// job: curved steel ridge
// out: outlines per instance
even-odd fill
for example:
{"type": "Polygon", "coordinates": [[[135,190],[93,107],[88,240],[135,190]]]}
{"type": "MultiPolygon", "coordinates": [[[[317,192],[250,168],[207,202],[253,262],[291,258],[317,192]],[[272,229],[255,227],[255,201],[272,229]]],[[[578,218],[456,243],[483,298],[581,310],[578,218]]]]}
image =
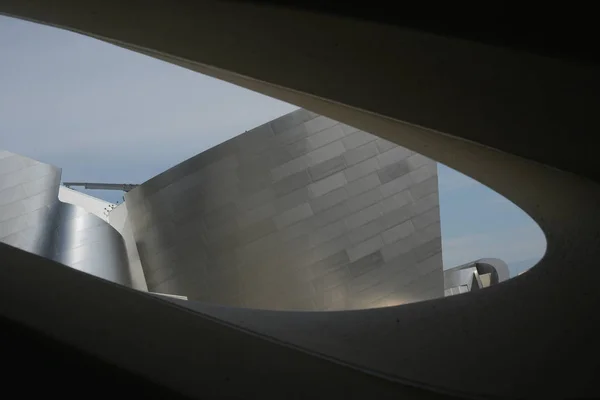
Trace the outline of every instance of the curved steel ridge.
{"type": "MultiPolygon", "coordinates": [[[[476,397],[578,397],[599,395],[593,372],[598,369],[599,329],[592,320],[600,305],[598,257],[600,250],[600,195],[598,167],[589,130],[596,125],[595,108],[600,102],[600,74],[592,68],[549,59],[340,18],[236,3],[196,2],[175,6],[160,2],[130,10],[120,1],[106,1],[96,8],[67,0],[50,5],[41,1],[5,2],[0,9],[10,14],[68,28],[111,41],[285,100],[389,139],[469,175],[509,198],[537,221],[547,237],[547,253],[539,265],[526,274],[483,291],[399,307],[361,311],[326,313],[303,313],[252,311],[203,305],[198,315],[73,273],[57,272],[69,287],[84,283],[93,292],[81,296],[90,313],[114,320],[119,326],[119,337],[101,338],[93,333],[94,318],[77,313],[85,323],[73,332],[61,324],[52,325],[8,285],[1,290],[3,314],[43,330],[66,342],[193,396],[220,393],[244,395],[249,387],[262,394],[276,393],[272,387],[255,385],[267,370],[270,378],[297,388],[304,384],[327,388],[345,381],[361,395],[359,382],[376,394],[407,391],[407,387],[369,379],[304,356],[221,327],[220,320],[284,338],[285,342],[394,379],[439,391],[476,397]],[[164,355],[182,363],[174,375],[136,346],[121,355],[114,348],[141,333],[124,308],[111,315],[94,306],[94,296],[109,293],[115,299],[135,303],[137,309],[161,319],[156,325],[168,324],[173,333],[159,329],[143,338],[138,346],[153,345],[153,356],[164,355]],[[216,380],[229,375],[240,381],[238,387],[221,387],[216,380]],[[177,343],[162,341],[177,332],[177,343]],[[215,358],[191,357],[203,351],[215,358]],[[291,364],[303,373],[294,375],[291,364]],[[136,30],[128,29],[135,19],[136,30]]],[[[65,297],[49,301],[44,287],[34,282],[29,286],[40,291],[44,309],[76,311],[65,297]]],[[[43,270],[32,265],[31,269],[2,268],[3,282],[23,283],[29,272],[43,270]]],[[[19,263],[27,262],[23,254],[12,254],[19,263]]],[[[152,327],[152,317],[136,320],[152,327]]]]}
{"type": "MultiPolygon", "coordinates": [[[[70,267],[129,287],[141,288],[146,285],[135,279],[129,265],[126,247],[120,233],[98,216],[73,203],[97,202],[101,205],[91,204],[100,210],[105,202],[95,199],[88,200],[86,195],[77,192],[69,193],[60,193],[60,169],[25,157],[1,150],[0,165],[4,173],[0,175],[0,188],[4,196],[0,213],[0,241],[30,252],[59,262],[70,267]],[[71,201],[67,202],[60,201],[59,197],[71,201]]],[[[99,215],[102,211],[95,210],[99,215]]]]}

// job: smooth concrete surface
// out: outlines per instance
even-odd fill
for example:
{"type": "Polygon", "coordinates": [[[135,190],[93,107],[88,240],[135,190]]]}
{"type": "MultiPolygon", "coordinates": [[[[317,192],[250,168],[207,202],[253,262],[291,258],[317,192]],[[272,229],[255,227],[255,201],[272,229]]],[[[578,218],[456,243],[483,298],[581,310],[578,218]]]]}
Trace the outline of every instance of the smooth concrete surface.
{"type": "Polygon", "coordinates": [[[326,310],[370,308],[419,301],[443,296],[443,281],[437,171],[436,164],[427,158],[375,136],[322,116],[300,109],[249,131],[183,162],[127,193],[125,203],[149,290],[186,296],[191,299],[224,305],[266,309],[326,310]]]}
{"type": "MultiPolygon", "coordinates": [[[[104,220],[77,205],[66,203],[59,200],[60,169],[28,158],[5,151],[0,151],[0,241],[23,250],[57,261],[72,268],[130,287],[137,287],[145,285],[130,269],[125,244],[120,234],[104,220]]],[[[62,198],[91,208],[97,212],[101,201],[95,201],[88,196],[81,194],[63,192],[62,198]]]]}
{"type": "MultiPolygon", "coordinates": [[[[595,151],[596,108],[600,101],[600,75],[595,67],[447,38],[331,15],[319,15],[250,4],[203,1],[184,3],[157,2],[129,9],[130,3],[107,1],[93,5],[66,0],[50,4],[42,1],[4,1],[0,6],[2,12],[75,30],[257,90],[385,138],[441,162],[480,181],[510,199],[537,221],[547,237],[547,252],[538,265],[519,277],[477,292],[413,304],[369,310],[322,313],[261,311],[202,305],[199,314],[177,309],[172,305],[151,303],[143,294],[116,288],[104,297],[106,283],[91,281],[84,288],[80,285],[90,277],[75,275],[59,284],[80,294],[77,311],[70,298],[52,296],[50,289],[27,277],[42,270],[48,279],[60,278],[31,255],[8,249],[11,259],[2,268],[2,315],[35,328],[77,348],[199,399],[209,393],[244,397],[245,384],[221,386],[214,377],[263,381],[268,370],[268,381],[288,384],[301,397],[309,379],[327,386],[320,378],[351,389],[362,375],[343,375],[347,367],[394,381],[395,396],[426,398],[434,392],[473,398],[571,398],[600,396],[595,373],[599,368],[600,330],[593,318],[600,306],[598,257],[600,249],[600,170],[595,151]],[[225,322],[274,339],[270,346],[230,353],[242,337],[224,336],[208,326],[225,322]],[[282,344],[344,364],[292,373],[287,369],[300,364],[280,352],[282,344]],[[109,301],[120,305],[109,335],[96,333],[109,301]],[[58,312],[71,310],[82,322],[73,329],[46,317],[48,311],[58,312]],[[143,316],[147,348],[134,347],[143,316]],[[174,340],[166,340],[165,329],[149,329],[167,324],[174,340]],[[26,296],[27,288],[36,288],[37,298],[26,296]],[[174,362],[167,367],[161,361],[161,354],[174,362]],[[407,393],[412,385],[428,391],[407,393]],[[206,369],[214,372],[210,376],[197,373],[206,369]],[[153,315],[160,324],[149,324],[153,315]],[[228,369],[231,359],[238,367],[228,369]],[[97,307],[101,295],[104,309],[97,307]]],[[[358,387],[371,389],[370,396],[379,397],[387,382],[362,379],[358,387]]],[[[253,396],[275,394],[273,385],[253,386],[253,396]]]]}

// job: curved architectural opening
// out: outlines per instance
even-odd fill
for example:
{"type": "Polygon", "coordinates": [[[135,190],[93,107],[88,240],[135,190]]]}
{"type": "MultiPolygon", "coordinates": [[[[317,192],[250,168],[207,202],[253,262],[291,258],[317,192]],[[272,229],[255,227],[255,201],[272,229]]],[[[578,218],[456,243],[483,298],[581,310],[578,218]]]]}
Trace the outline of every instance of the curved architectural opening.
{"type": "Polygon", "coordinates": [[[512,277],[535,264],[543,254],[545,242],[537,225],[513,204],[481,184],[423,156],[374,135],[303,109],[286,114],[297,107],[84,36],[2,17],[2,29],[15,35],[23,32],[32,39],[18,50],[22,58],[10,57],[14,71],[40,57],[38,49],[59,53],[62,63],[36,69],[21,83],[18,75],[10,77],[15,100],[29,83],[37,99],[27,111],[45,119],[44,136],[50,131],[57,147],[44,146],[44,154],[35,148],[36,124],[22,119],[24,97],[5,112],[2,129],[28,133],[14,136],[10,145],[38,153],[40,159],[60,158],[65,175],[81,180],[136,181],[142,185],[126,193],[99,192],[109,203],[62,187],[59,194],[109,222],[124,236],[129,267],[150,291],[185,296],[189,299],[231,306],[285,310],[341,310],[384,307],[431,299],[454,293],[474,290],[506,279],[504,260],[512,277]],[[65,131],[64,115],[59,108],[49,115],[50,100],[69,108],[68,124],[92,133],[73,141],[73,129],[65,131]],[[478,260],[498,257],[500,271],[486,271],[487,264],[478,260]],[[176,159],[199,154],[169,169],[176,159]],[[165,131],[169,131],[170,143],[162,141],[165,131]],[[162,168],[167,170],[148,180],[144,176],[152,176],[162,168]],[[77,69],[68,68],[77,59],[77,69]],[[80,79],[86,86],[74,85],[80,79]]]}
{"type": "Polygon", "coordinates": [[[440,209],[441,213],[444,268],[448,269],[484,258],[497,258],[504,261],[508,266],[511,277],[515,277],[536,265],[546,251],[546,239],[538,224],[520,208],[500,194],[470,178],[446,166],[439,164],[440,209]]]}
{"type": "MultiPolygon", "coordinates": [[[[590,66],[406,30],[392,24],[362,23],[348,18],[234,2],[187,2],[175,7],[164,1],[129,10],[122,2],[109,0],[93,10],[80,2],[3,2],[2,11],[84,32],[289,101],[419,151],[472,176],[505,195],[529,213],[547,234],[548,250],[539,267],[507,283],[478,292],[404,306],[336,313],[262,311],[195,303],[197,313],[62,268],[42,268],[55,263],[1,246],[11,259],[0,271],[2,315],[42,330],[57,339],[189,395],[201,398],[207,391],[239,398],[250,392],[271,395],[280,394],[264,381],[266,375],[293,394],[307,397],[322,389],[338,392],[342,388],[357,397],[412,396],[427,398],[440,393],[476,398],[598,397],[594,373],[597,369],[598,331],[590,317],[597,311],[598,189],[597,159],[593,156],[595,112],[599,91],[598,71],[590,66]],[[158,314],[162,329],[149,329],[140,335],[140,320],[152,327],[158,314]],[[64,314],[67,309],[79,324],[47,317],[64,314]],[[61,284],[73,291],[68,297],[54,289],[61,284]],[[72,307],[72,293],[78,293],[78,307],[72,307]],[[221,357],[239,350],[244,357],[221,357]],[[164,359],[172,360],[174,365],[164,366],[164,359]],[[29,279],[35,273],[45,279],[29,279]],[[361,81],[360,88],[348,83],[361,81]]],[[[169,175],[163,174],[132,198],[154,197],[156,201],[140,202],[138,220],[143,224],[164,223],[165,229],[147,232],[149,241],[166,239],[159,236],[178,227],[169,222],[159,196],[169,175]],[[146,222],[143,212],[156,216],[146,222]]],[[[477,273],[487,273],[489,260],[476,264],[477,273]]],[[[170,252],[162,252],[163,260],[170,262],[170,252]]],[[[217,167],[231,168],[230,159],[217,167]]]]}

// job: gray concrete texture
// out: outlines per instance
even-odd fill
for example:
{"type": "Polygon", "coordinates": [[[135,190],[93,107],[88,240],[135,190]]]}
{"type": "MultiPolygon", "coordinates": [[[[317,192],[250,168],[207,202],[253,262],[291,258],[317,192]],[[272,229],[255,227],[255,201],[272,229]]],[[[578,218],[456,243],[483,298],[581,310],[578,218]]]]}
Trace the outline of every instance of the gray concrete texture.
{"type": "Polygon", "coordinates": [[[150,291],[182,295],[195,300],[240,307],[290,310],[326,310],[370,308],[417,301],[444,296],[436,164],[424,156],[323,116],[301,109],[254,129],[200,154],[166,171],[126,194],[128,214],[150,291]]]}

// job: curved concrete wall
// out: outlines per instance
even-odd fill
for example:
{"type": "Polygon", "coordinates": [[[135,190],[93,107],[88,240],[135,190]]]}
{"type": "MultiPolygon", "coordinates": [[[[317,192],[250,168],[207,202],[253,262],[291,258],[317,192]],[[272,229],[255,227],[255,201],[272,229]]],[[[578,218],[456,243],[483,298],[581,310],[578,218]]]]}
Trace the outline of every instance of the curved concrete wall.
{"type": "Polygon", "coordinates": [[[65,265],[126,286],[137,288],[141,285],[134,284],[124,242],[120,234],[106,222],[77,205],[60,202],[58,198],[61,172],[58,168],[15,154],[3,151],[0,155],[0,241],[35,254],[60,262],[65,265]]]}
{"type": "Polygon", "coordinates": [[[357,398],[390,396],[428,399],[443,394],[472,398],[560,398],[599,397],[597,379],[600,327],[594,321],[600,302],[597,261],[600,247],[599,172],[595,141],[600,74],[591,66],[415,32],[389,24],[367,23],[344,17],[340,9],[320,14],[230,2],[148,3],[146,7],[131,7],[123,1],[108,0],[95,9],[86,3],[66,0],[58,2],[30,1],[4,2],[1,11],[96,36],[315,110],[417,150],[476,179],[509,198],[538,222],[549,240],[546,255],[536,267],[521,276],[485,290],[404,306],[362,311],[327,313],[273,312],[201,305],[201,314],[178,309],[174,305],[64,269],[45,268],[51,263],[11,249],[2,249],[7,260],[1,269],[0,310],[3,316],[36,329],[76,348],[195,398],[256,395],[310,397],[323,393],[357,398]],[[47,318],[67,312],[79,322],[47,318]],[[140,326],[156,327],[157,316],[163,329],[148,329],[140,336],[140,326]],[[30,279],[33,273],[42,275],[45,280],[30,279]],[[172,360],[166,372],[164,359],[172,360]]]}
{"type": "Polygon", "coordinates": [[[253,308],[318,310],[368,308],[435,298],[443,295],[443,281],[436,164],[425,157],[359,130],[304,110],[298,110],[243,134],[180,164],[126,194],[126,203],[149,289],[213,303],[253,308]]]}

